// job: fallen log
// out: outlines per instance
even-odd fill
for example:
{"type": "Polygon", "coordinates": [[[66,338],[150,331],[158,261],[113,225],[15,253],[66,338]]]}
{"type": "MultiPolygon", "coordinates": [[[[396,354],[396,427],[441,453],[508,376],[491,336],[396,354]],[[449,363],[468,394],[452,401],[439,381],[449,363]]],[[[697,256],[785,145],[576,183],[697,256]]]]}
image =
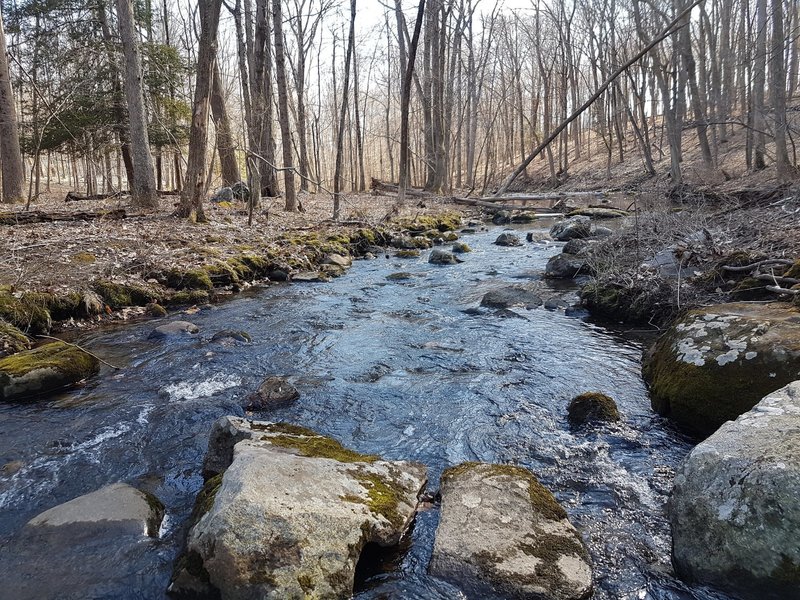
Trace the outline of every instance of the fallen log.
{"type": "Polygon", "coordinates": [[[45,212],[41,211],[0,213],[0,225],[18,225],[62,221],[88,221],[100,219],[116,220],[126,218],[127,214],[125,210],[120,208],[111,210],[88,212],[45,212]]]}
{"type": "Polygon", "coordinates": [[[69,191],[67,193],[64,201],[67,203],[81,201],[93,201],[102,200],[121,197],[125,192],[120,191],[111,193],[88,195],[82,195],[77,192],[69,191]]]}
{"type": "Polygon", "coordinates": [[[490,202],[483,200],[468,198],[452,197],[452,202],[459,204],[484,208],[490,211],[499,211],[503,210],[512,211],[528,211],[532,212],[541,211],[552,211],[553,209],[548,206],[521,206],[502,204],[495,202],[490,202]]]}
{"type": "MultiPolygon", "coordinates": [[[[397,194],[400,188],[396,185],[384,182],[374,178],[372,178],[370,188],[374,194],[385,193],[397,194]]],[[[419,188],[406,188],[405,192],[406,196],[426,198],[433,198],[437,195],[419,188]]]]}

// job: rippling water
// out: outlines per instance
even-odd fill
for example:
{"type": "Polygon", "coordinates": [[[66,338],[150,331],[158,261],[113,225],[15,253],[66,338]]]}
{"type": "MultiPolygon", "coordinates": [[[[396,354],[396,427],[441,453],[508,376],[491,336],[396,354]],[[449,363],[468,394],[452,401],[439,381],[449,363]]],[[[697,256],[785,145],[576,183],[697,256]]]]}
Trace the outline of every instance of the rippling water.
{"type": "MultiPolygon", "coordinates": [[[[640,373],[641,345],[622,334],[556,311],[515,309],[523,318],[500,318],[489,312],[468,315],[486,291],[509,285],[545,285],[536,278],[559,247],[554,244],[528,244],[520,248],[501,248],[492,244],[500,229],[464,237],[474,249],[460,266],[428,266],[425,252],[419,260],[384,259],[357,262],[347,276],[326,284],[285,285],[256,291],[188,317],[202,329],[198,336],[165,342],[147,340],[153,321],[89,335],[79,342],[123,370],[107,370],[86,387],[34,405],[0,405],[0,464],[18,461],[21,468],[10,476],[0,475],[0,539],[7,540],[38,512],[112,482],[125,481],[155,492],[169,511],[159,540],[141,549],[139,572],[129,598],[163,598],[174,558],[185,533],[183,526],[202,481],[199,471],[211,423],[222,414],[242,414],[240,403],[267,375],[287,375],[302,394],[295,405],[255,417],[298,423],[321,431],[362,452],[423,462],[429,467],[431,489],[436,489],[443,468],[467,460],[517,463],[531,468],[562,502],[586,540],[595,563],[596,598],[657,599],[726,598],[710,590],[688,587],[673,578],[669,561],[670,535],[663,509],[675,468],[692,446],[651,411],[640,373]],[[624,417],[622,423],[588,432],[572,432],[566,423],[566,406],[571,397],[591,389],[614,396],[624,417]],[[209,340],[220,329],[247,330],[254,343],[226,347],[209,340]],[[390,282],[385,276],[398,270],[413,274],[409,280],[390,282]]],[[[356,598],[448,599],[461,597],[459,590],[426,575],[438,514],[435,509],[419,515],[408,551],[386,560],[390,568],[363,581],[356,598]]]]}

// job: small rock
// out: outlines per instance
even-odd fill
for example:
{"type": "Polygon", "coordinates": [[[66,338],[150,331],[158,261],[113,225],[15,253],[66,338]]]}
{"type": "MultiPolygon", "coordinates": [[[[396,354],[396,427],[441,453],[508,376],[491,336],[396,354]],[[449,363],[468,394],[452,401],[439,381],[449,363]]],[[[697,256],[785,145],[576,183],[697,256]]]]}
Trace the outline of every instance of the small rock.
{"type": "Polygon", "coordinates": [[[545,300],[544,304],[544,308],[548,310],[554,310],[565,309],[569,304],[561,298],[557,297],[552,297],[545,300]]]}
{"type": "Polygon", "coordinates": [[[751,410],[725,424],[706,440],[695,447],[677,472],[667,510],[673,534],[673,563],[680,576],[689,580],[720,587],[738,598],[749,600],[781,600],[798,597],[800,586],[800,545],[797,540],[800,529],[800,416],[800,380],[767,395],[751,410]]]}
{"type": "Polygon", "coordinates": [[[523,244],[520,240],[516,235],[509,233],[502,233],[497,238],[494,243],[496,245],[509,247],[510,246],[520,246],[523,244]]]}
{"type": "Polygon", "coordinates": [[[430,264],[447,265],[457,264],[458,263],[463,262],[453,254],[444,250],[436,248],[432,251],[428,261],[430,264]]]}
{"type": "Polygon", "coordinates": [[[410,250],[417,249],[417,246],[414,241],[410,237],[404,236],[399,236],[391,239],[390,246],[397,249],[405,249],[410,250]]]}
{"type": "Polygon", "coordinates": [[[289,280],[289,275],[287,271],[280,269],[274,269],[267,272],[267,277],[270,281],[277,282],[285,282],[289,280]]]}
{"type": "Polygon", "coordinates": [[[413,274],[408,272],[396,272],[386,276],[386,279],[390,281],[397,281],[408,280],[413,278],[413,274]]]}
{"type": "Polygon", "coordinates": [[[298,283],[308,283],[325,281],[326,280],[319,272],[309,271],[305,271],[292,275],[292,281],[298,283]]]}
{"type": "Polygon", "coordinates": [[[615,402],[612,398],[604,394],[597,392],[586,392],[572,399],[569,404],[568,409],[568,422],[573,426],[580,426],[591,422],[602,421],[618,421],[620,418],[619,412],[615,402]]]}
{"type": "Polygon", "coordinates": [[[191,322],[178,320],[163,324],[156,328],[150,333],[149,338],[153,339],[186,334],[196,334],[199,332],[199,328],[191,322]]]}
{"type": "Polygon", "coordinates": [[[298,399],[300,395],[296,388],[289,383],[284,377],[272,376],[263,381],[256,392],[248,397],[245,407],[246,410],[263,410],[275,408],[288,405],[298,399]]]}
{"type": "Polygon", "coordinates": [[[594,226],[591,231],[591,238],[606,238],[610,237],[614,235],[614,231],[609,228],[601,226],[594,226]]]}
{"type": "Polygon", "coordinates": [[[149,303],[145,306],[145,310],[148,315],[154,317],[162,317],[167,316],[168,313],[164,307],[157,303],[149,303]]]}
{"type": "Polygon", "coordinates": [[[591,221],[587,216],[576,216],[554,224],[550,230],[550,236],[557,241],[568,241],[577,238],[585,238],[590,236],[591,221]]]}
{"type": "Polygon", "coordinates": [[[535,241],[534,234],[533,232],[528,232],[526,235],[526,241],[529,242],[533,242],[535,241]]]}
{"type": "Polygon", "coordinates": [[[0,399],[5,401],[26,399],[35,396],[60,391],[99,372],[99,363],[98,359],[74,346],[58,341],[53,342],[0,359],[0,399]]]}
{"type": "Polygon", "coordinates": [[[494,215],[492,219],[492,223],[496,225],[502,225],[511,223],[511,213],[508,211],[499,211],[494,215]]]}
{"type": "Polygon", "coordinates": [[[454,254],[459,253],[467,253],[471,252],[470,246],[466,243],[461,242],[453,245],[451,250],[454,254]]]}
{"type": "Polygon", "coordinates": [[[590,274],[591,270],[585,259],[569,254],[563,253],[551,257],[548,261],[545,272],[545,277],[555,279],[572,279],[582,274],[590,274]]]}
{"type": "Polygon", "coordinates": [[[477,230],[475,228],[469,227],[470,228],[465,228],[461,230],[461,234],[473,234],[477,233],[477,230]]]}
{"type": "Polygon", "coordinates": [[[582,238],[574,238],[576,239],[569,240],[562,249],[562,253],[577,256],[581,256],[591,247],[591,243],[587,240],[582,238]]]}
{"type": "Polygon", "coordinates": [[[465,463],[446,470],[442,475],[441,496],[441,518],[436,534],[430,568],[431,574],[459,586],[472,598],[501,596],[514,599],[533,598],[540,600],[580,600],[590,596],[592,589],[592,570],[589,555],[580,535],[568,519],[566,513],[550,492],[526,469],[517,466],[465,463]]]}
{"type": "Polygon", "coordinates": [[[363,256],[364,259],[367,260],[374,260],[377,258],[376,255],[370,252],[366,252],[363,256]]]}
{"type": "Polygon", "coordinates": [[[228,202],[228,203],[233,202],[235,198],[233,189],[230,187],[222,187],[212,196],[211,201],[215,203],[228,202]]]}
{"type": "Polygon", "coordinates": [[[328,255],[323,259],[323,264],[333,265],[344,268],[349,268],[352,264],[352,260],[349,256],[345,256],[338,254],[333,253],[328,255]]]}
{"type": "Polygon", "coordinates": [[[510,286],[487,292],[483,297],[480,304],[485,307],[496,308],[508,308],[516,306],[521,306],[530,309],[543,305],[542,299],[535,293],[523,287],[510,286]]]}
{"type": "Polygon", "coordinates": [[[517,224],[527,224],[535,221],[535,215],[529,212],[523,212],[515,215],[511,218],[511,222],[517,224]]]}
{"type": "Polygon", "coordinates": [[[409,249],[407,250],[400,250],[395,253],[395,257],[405,259],[418,258],[420,255],[420,251],[416,249],[409,249]]]}
{"type": "Polygon", "coordinates": [[[234,330],[223,330],[215,333],[210,340],[213,343],[218,342],[224,344],[238,343],[247,344],[252,343],[252,337],[246,331],[234,330]]]}
{"type": "Polygon", "coordinates": [[[502,308],[497,310],[493,313],[495,317],[506,319],[520,319],[527,320],[527,318],[520,314],[507,308],[502,308]]]}

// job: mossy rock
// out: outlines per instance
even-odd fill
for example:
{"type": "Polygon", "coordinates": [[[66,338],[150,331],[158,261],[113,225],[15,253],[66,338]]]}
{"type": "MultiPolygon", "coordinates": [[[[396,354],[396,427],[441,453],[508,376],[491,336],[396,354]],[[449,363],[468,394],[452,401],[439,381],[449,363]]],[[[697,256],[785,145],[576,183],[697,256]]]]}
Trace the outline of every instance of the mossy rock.
{"type": "Polygon", "coordinates": [[[731,297],[737,301],[744,301],[761,300],[774,298],[773,294],[766,290],[766,283],[753,277],[747,277],[739,281],[731,292],[731,297]]]}
{"type": "Polygon", "coordinates": [[[109,307],[116,310],[129,306],[145,306],[151,302],[160,300],[160,293],[150,288],[143,285],[128,283],[120,283],[107,280],[97,280],[92,286],[93,290],[98,293],[109,307]]]}
{"type": "Polygon", "coordinates": [[[407,259],[416,258],[420,257],[420,251],[415,249],[413,250],[410,249],[406,250],[400,250],[395,253],[396,258],[402,258],[407,259]]]}
{"type": "Polygon", "coordinates": [[[52,325],[52,318],[48,306],[51,295],[32,293],[23,294],[18,298],[9,291],[0,291],[0,318],[24,332],[34,335],[49,333],[52,325]]]}
{"type": "Polygon", "coordinates": [[[444,241],[445,242],[453,242],[458,240],[459,236],[456,232],[452,231],[447,231],[442,234],[441,237],[444,241]]]}
{"type": "Polygon", "coordinates": [[[676,309],[674,305],[674,292],[666,281],[629,282],[624,284],[610,281],[596,281],[583,287],[580,293],[581,304],[595,316],[631,323],[642,323],[659,325],[667,323],[674,315],[676,309]]]}
{"type": "MultiPolygon", "coordinates": [[[[240,279],[238,272],[231,264],[221,262],[205,266],[204,269],[208,275],[212,283],[212,287],[216,287],[237,284],[239,283],[240,279]]],[[[211,289],[202,287],[192,289],[211,289]]]]}
{"type": "Polygon", "coordinates": [[[168,305],[190,305],[207,304],[210,300],[210,296],[208,292],[204,290],[182,290],[174,293],[165,300],[168,305]]]}
{"type": "Polygon", "coordinates": [[[19,329],[0,319],[0,358],[30,349],[30,341],[19,329]]]}
{"type": "Polygon", "coordinates": [[[604,394],[597,392],[587,392],[577,396],[570,401],[568,408],[568,420],[571,425],[576,427],[593,422],[601,421],[614,422],[620,420],[620,415],[615,401],[610,397],[604,394]]]}
{"type": "Polygon", "coordinates": [[[470,246],[466,243],[461,242],[454,244],[451,251],[454,253],[468,253],[472,251],[470,246]]]}
{"type": "Polygon", "coordinates": [[[724,423],[748,411],[767,394],[800,378],[800,311],[785,304],[760,305],[743,303],[730,303],[691,311],[670,328],[650,349],[643,362],[643,375],[650,388],[652,408],[659,414],[670,417],[689,432],[706,437],[724,423]]]}
{"type": "Polygon", "coordinates": [[[168,315],[167,311],[164,307],[157,303],[148,303],[145,308],[148,315],[154,317],[163,317],[168,315]]]}
{"type": "Polygon", "coordinates": [[[172,268],[166,275],[166,282],[169,287],[178,290],[203,290],[208,291],[212,290],[214,286],[208,271],[202,268],[186,269],[172,268]]]}
{"type": "Polygon", "coordinates": [[[21,400],[61,390],[97,373],[99,369],[99,360],[74,346],[58,341],[0,359],[0,400],[21,400]]]}

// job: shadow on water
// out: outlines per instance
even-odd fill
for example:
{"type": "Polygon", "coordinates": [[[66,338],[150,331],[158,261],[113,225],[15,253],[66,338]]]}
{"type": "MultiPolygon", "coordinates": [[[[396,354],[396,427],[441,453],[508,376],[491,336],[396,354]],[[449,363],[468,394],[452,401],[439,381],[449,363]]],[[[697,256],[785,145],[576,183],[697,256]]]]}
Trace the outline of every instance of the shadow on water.
{"type": "MultiPolygon", "coordinates": [[[[347,276],[326,284],[282,285],[247,294],[189,317],[202,329],[197,337],[157,342],[146,340],[154,321],[88,335],[79,341],[123,370],[107,370],[85,387],[44,402],[0,406],[0,464],[13,465],[0,476],[0,536],[7,541],[39,512],[111,482],[126,481],[155,493],[168,508],[161,536],[135,558],[147,564],[129,597],[162,598],[194,498],[202,482],[200,467],[212,421],[225,414],[242,415],[241,403],[268,375],[287,375],[302,394],[296,404],[254,417],[298,423],[321,431],[362,452],[426,463],[434,490],[443,468],[467,460],[516,463],[531,468],[562,502],[586,540],[595,563],[596,598],[667,599],[723,599],[709,590],[685,587],[672,576],[669,560],[670,536],[664,510],[674,471],[692,445],[653,413],[640,374],[641,342],[602,326],[541,308],[513,310],[522,318],[499,318],[490,310],[475,310],[486,291],[509,285],[534,286],[545,295],[554,293],[536,276],[561,245],[534,242],[512,249],[492,245],[499,228],[465,237],[474,250],[457,266],[433,267],[422,258],[359,261],[347,276]],[[584,432],[571,430],[566,423],[566,405],[573,396],[594,389],[616,398],[624,421],[584,432]],[[209,341],[221,329],[246,330],[254,342],[228,346],[209,341]],[[412,274],[407,280],[389,281],[386,275],[401,271],[412,274]]],[[[404,554],[369,553],[359,570],[358,599],[398,598],[441,599],[462,597],[458,589],[426,575],[439,513],[436,509],[420,513],[404,554]]],[[[66,571],[52,590],[82,585],[66,571]]],[[[47,578],[48,565],[40,565],[39,574],[47,578]]]]}

